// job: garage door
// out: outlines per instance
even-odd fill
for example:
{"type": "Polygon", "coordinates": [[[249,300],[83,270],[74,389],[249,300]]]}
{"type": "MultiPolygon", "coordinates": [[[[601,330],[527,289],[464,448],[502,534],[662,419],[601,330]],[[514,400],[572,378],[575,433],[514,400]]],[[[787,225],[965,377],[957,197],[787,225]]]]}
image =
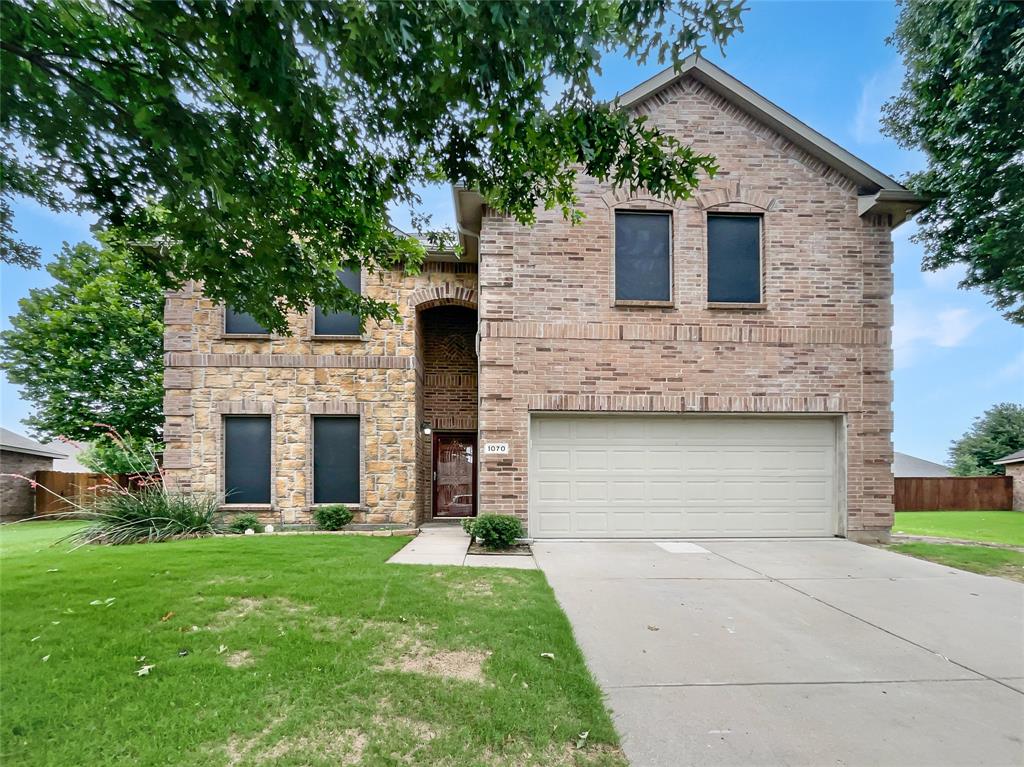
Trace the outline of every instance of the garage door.
{"type": "Polygon", "coordinates": [[[564,416],[536,414],[531,421],[529,478],[530,527],[533,537],[602,537],[823,536],[837,533],[836,422],[830,418],[798,417],[660,416],[564,416]]]}

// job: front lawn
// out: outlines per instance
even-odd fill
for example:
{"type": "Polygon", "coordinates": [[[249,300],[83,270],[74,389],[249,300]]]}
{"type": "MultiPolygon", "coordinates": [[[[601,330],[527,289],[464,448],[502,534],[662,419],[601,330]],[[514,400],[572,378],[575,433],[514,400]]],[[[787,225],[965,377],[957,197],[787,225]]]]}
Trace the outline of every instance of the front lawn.
{"type": "Polygon", "coordinates": [[[892,533],[929,536],[1024,546],[1024,512],[1004,511],[966,511],[962,512],[896,512],[892,533]]]}
{"type": "Polygon", "coordinates": [[[255,536],[114,547],[50,547],[71,525],[42,523],[0,529],[0,675],[0,762],[6,765],[407,765],[604,765],[625,766],[610,718],[550,589],[540,572],[384,564],[408,539],[328,536],[255,536]]]}
{"type": "Polygon", "coordinates": [[[888,549],[960,569],[982,574],[998,576],[1020,581],[1024,581],[1024,553],[1010,549],[952,544],[937,544],[920,542],[892,544],[888,549]]]}

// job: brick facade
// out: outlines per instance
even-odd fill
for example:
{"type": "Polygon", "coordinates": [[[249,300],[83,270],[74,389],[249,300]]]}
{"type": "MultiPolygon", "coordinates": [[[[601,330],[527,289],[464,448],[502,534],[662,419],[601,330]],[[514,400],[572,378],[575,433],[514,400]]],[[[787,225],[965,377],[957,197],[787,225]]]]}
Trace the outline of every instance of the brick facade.
{"type": "Polygon", "coordinates": [[[1012,464],[1008,464],[1004,466],[1006,475],[1012,477],[1013,483],[1012,509],[1016,511],[1024,511],[1024,461],[1012,464]]]}
{"type": "Polygon", "coordinates": [[[844,426],[846,531],[853,538],[885,538],[892,523],[891,228],[883,216],[859,216],[857,185],[750,117],[694,79],[685,78],[638,105],[659,126],[719,160],[720,172],[691,200],[675,204],[616,192],[592,179],[580,178],[579,199],[587,220],[574,228],[557,211],[541,212],[531,228],[485,210],[479,241],[479,264],[430,263],[420,276],[363,275],[366,293],[398,304],[403,320],[368,329],[363,339],[325,341],[310,338],[308,317],[295,315],[292,338],[225,339],[221,311],[190,289],[169,296],[167,306],[167,468],[175,484],[195,490],[221,492],[220,417],[227,412],[266,412],[274,417],[274,513],[287,523],[309,519],[309,422],[312,414],[331,408],[362,415],[362,522],[417,522],[429,517],[430,441],[419,432],[424,420],[436,428],[479,428],[479,441],[509,442],[511,453],[479,462],[479,511],[527,516],[528,428],[531,411],[786,413],[834,414],[844,426]],[[665,210],[672,212],[672,300],[669,306],[619,306],[613,301],[613,216],[616,209],[665,210]],[[762,260],[763,304],[719,309],[706,303],[706,218],[709,210],[763,215],[762,260]]]}
{"type": "Polygon", "coordinates": [[[721,170],[714,180],[704,182],[695,199],[672,205],[645,197],[630,198],[583,177],[578,191],[586,222],[573,228],[556,212],[541,212],[532,228],[493,213],[484,219],[480,248],[480,439],[510,443],[509,456],[483,459],[478,477],[481,509],[527,516],[528,425],[530,411],[595,411],[772,413],[833,413],[845,418],[847,529],[850,537],[884,538],[892,525],[891,402],[892,247],[889,227],[882,221],[859,218],[855,185],[752,120],[694,80],[686,78],[641,105],[653,123],[717,157],[721,170]],[[673,221],[672,307],[614,306],[613,212],[617,209],[671,210],[673,221]],[[706,300],[705,231],[707,210],[762,213],[763,309],[710,308],[706,300]]]}
{"type": "MultiPolygon", "coordinates": [[[[29,482],[18,477],[0,476],[0,521],[7,522],[34,516],[35,491],[29,482]]],[[[3,449],[0,453],[0,474],[14,474],[32,479],[36,471],[53,469],[53,458],[27,454],[3,449]]]]}

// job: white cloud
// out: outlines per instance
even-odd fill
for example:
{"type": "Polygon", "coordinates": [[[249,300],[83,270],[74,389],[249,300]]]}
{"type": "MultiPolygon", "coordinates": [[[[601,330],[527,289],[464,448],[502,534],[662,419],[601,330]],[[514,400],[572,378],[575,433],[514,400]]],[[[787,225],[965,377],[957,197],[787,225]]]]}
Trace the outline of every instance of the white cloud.
{"type": "Polygon", "coordinates": [[[922,271],[922,280],[928,289],[939,290],[951,290],[956,288],[961,280],[966,276],[966,266],[962,264],[955,264],[945,268],[935,271],[922,271]]]}
{"type": "Polygon", "coordinates": [[[1003,381],[1009,380],[1024,379],[1024,351],[1021,351],[996,373],[996,379],[1003,381]]]}
{"type": "Polygon", "coordinates": [[[858,143],[873,143],[881,141],[880,123],[881,109],[885,102],[899,91],[903,77],[903,65],[897,58],[885,68],[874,73],[863,83],[857,109],[852,126],[852,134],[858,143]]]}
{"type": "Polygon", "coordinates": [[[948,308],[934,313],[923,310],[906,301],[897,300],[894,319],[893,340],[896,367],[906,367],[912,364],[921,351],[929,347],[946,349],[958,347],[964,343],[981,323],[983,319],[968,309],[962,308],[948,308]]]}

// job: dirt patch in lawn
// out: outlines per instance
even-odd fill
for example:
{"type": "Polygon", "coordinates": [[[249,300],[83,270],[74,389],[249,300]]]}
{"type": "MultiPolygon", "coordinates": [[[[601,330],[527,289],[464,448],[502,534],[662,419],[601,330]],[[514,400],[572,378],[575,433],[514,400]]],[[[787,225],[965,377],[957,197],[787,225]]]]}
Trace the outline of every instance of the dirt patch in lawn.
{"type": "Polygon", "coordinates": [[[415,641],[406,647],[398,658],[385,664],[385,668],[398,670],[409,673],[416,673],[479,683],[486,683],[482,666],[491,653],[478,650],[445,650],[432,647],[420,641],[415,641]]]}
{"type": "Polygon", "coordinates": [[[572,742],[562,745],[552,745],[538,752],[528,748],[516,749],[517,744],[513,742],[508,745],[504,751],[499,753],[489,750],[483,755],[483,763],[489,767],[627,767],[627,762],[622,749],[604,744],[588,744],[579,750],[572,742]]]}
{"type": "Polygon", "coordinates": [[[320,758],[327,757],[334,763],[346,766],[358,764],[362,759],[368,740],[367,736],[360,731],[351,729],[340,731],[328,729],[321,729],[312,734],[284,738],[256,754],[253,760],[258,764],[277,761],[286,756],[306,754],[320,758]]]}
{"type": "Polygon", "coordinates": [[[242,650],[230,654],[225,657],[225,662],[228,667],[233,668],[240,668],[251,665],[256,662],[251,652],[247,650],[242,650]]]}
{"type": "Polygon", "coordinates": [[[281,597],[260,598],[243,597],[229,599],[229,606],[215,615],[205,629],[215,631],[225,630],[247,620],[282,620],[289,625],[298,623],[311,630],[318,639],[333,639],[340,629],[343,621],[335,616],[324,616],[316,614],[312,606],[295,602],[281,597]]]}

